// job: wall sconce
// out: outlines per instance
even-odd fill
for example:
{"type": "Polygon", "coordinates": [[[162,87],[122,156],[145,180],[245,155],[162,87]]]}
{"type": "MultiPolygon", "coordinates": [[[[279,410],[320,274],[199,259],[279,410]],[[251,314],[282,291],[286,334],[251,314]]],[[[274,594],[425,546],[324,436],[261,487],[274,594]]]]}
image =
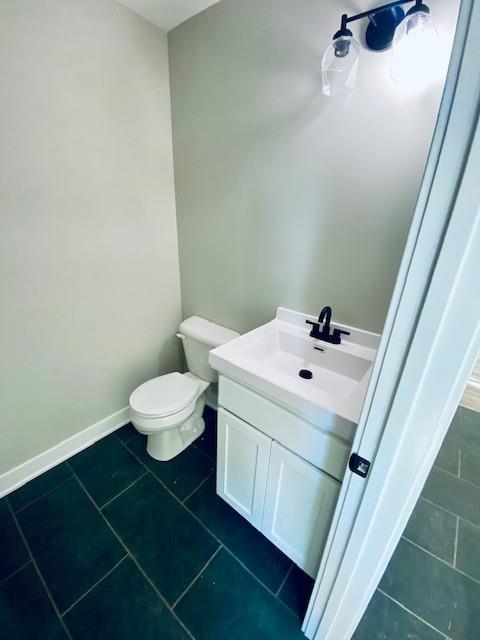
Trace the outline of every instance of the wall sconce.
{"type": "Polygon", "coordinates": [[[357,74],[360,48],[352,33],[347,27],[348,23],[368,17],[369,21],[365,36],[366,44],[369,49],[376,51],[383,51],[392,47],[391,72],[392,78],[403,86],[415,86],[420,85],[433,74],[438,62],[438,34],[430,15],[430,9],[420,0],[398,0],[352,16],[342,15],[340,29],[334,34],[332,42],[322,58],[322,72],[323,94],[330,96],[346,95],[354,88],[357,74]],[[416,4],[405,14],[400,5],[412,2],[416,4]]]}

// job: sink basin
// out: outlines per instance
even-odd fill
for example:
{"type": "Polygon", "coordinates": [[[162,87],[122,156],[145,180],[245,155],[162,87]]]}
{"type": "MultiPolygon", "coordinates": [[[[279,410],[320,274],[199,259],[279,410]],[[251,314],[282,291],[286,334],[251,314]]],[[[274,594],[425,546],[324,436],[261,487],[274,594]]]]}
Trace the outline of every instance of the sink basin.
{"type": "Polygon", "coordinates": [[[353,437],[354,430],[345,421],[354,427],[359,418],[380,336],[369,332],[337,324],[331,325],[350,332],[339,346],[314,339],[309,336],[310,325],[306,325],[306,320],[317,320],[310,316],[279,307],[275,319],[210,352],[210,365],[221,373],[275,401],[321,427],[328,428],[349,440],[353,437]]]}

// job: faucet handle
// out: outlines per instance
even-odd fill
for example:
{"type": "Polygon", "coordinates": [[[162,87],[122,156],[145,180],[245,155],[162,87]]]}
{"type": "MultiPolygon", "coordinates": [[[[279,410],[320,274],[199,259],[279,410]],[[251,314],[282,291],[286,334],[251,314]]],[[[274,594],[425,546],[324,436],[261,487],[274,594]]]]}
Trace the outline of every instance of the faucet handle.
{"type": "Polygon", "coordinates": [[[341,342],[341,336],[342,334],[346,335],[350,335],[350,331],[341,330],[337,328],[334,328],[332,336],[335,341],[334,343],[336,344],[340,344],[341,342]]]}
{"type": "Polygon", "coordinates": [[[310,337],[317,339],[319,338],[321,334],[320,329],[320,324],[317,322],[309,320],[305,320],[306,324],[308,324],[312,325],[312,328],[309,333],[310,337]]]}

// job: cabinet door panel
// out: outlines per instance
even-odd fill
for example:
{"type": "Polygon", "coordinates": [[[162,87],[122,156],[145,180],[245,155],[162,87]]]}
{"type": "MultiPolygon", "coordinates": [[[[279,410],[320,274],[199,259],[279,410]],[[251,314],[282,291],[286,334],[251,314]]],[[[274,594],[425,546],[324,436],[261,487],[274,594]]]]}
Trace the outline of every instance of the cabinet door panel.
{"type": "Polygon", "coordinates": [[[339,491],[340,483],[275,442],[271,450],[262,528],[263,533],[299,566],[312,576],[316,577],[320,561],[339,491]]]}
{"type": "Polygon", "coordinates": [[[238,418],[220,408],[218,412],[218,444],[217,467],[217,493],[236,510],[257,528],[261,527],[270,452],[271,440],[263,434],[238,418]]]}

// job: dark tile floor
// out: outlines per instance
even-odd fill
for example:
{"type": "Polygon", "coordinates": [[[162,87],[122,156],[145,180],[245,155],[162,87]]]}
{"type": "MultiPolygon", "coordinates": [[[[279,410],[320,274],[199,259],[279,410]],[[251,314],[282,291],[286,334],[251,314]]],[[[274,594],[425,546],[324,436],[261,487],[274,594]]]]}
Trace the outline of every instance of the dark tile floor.
{"type": "MultiPolygon", "coordinates": [[[[206,409],[207,430],[200,440],[172,461],[160,464],[145,454],[145,440],[130,424],[0,500],[0,635],[7,640],[121,639],[164,640],[286,640],[304,638],[299,629],[314,582],[215,494],[214,471],[216,450],[215,412],[206,409]]],[[[465,528],[464,537],[471,545],[472,532],[465,528]]]]}
{"type": "Polygon", "coordinates": [[[380,584],[354,636],[355,640],[479,640],[480,633],[480,413],[459,407],[420,498],[380,584]]]}

